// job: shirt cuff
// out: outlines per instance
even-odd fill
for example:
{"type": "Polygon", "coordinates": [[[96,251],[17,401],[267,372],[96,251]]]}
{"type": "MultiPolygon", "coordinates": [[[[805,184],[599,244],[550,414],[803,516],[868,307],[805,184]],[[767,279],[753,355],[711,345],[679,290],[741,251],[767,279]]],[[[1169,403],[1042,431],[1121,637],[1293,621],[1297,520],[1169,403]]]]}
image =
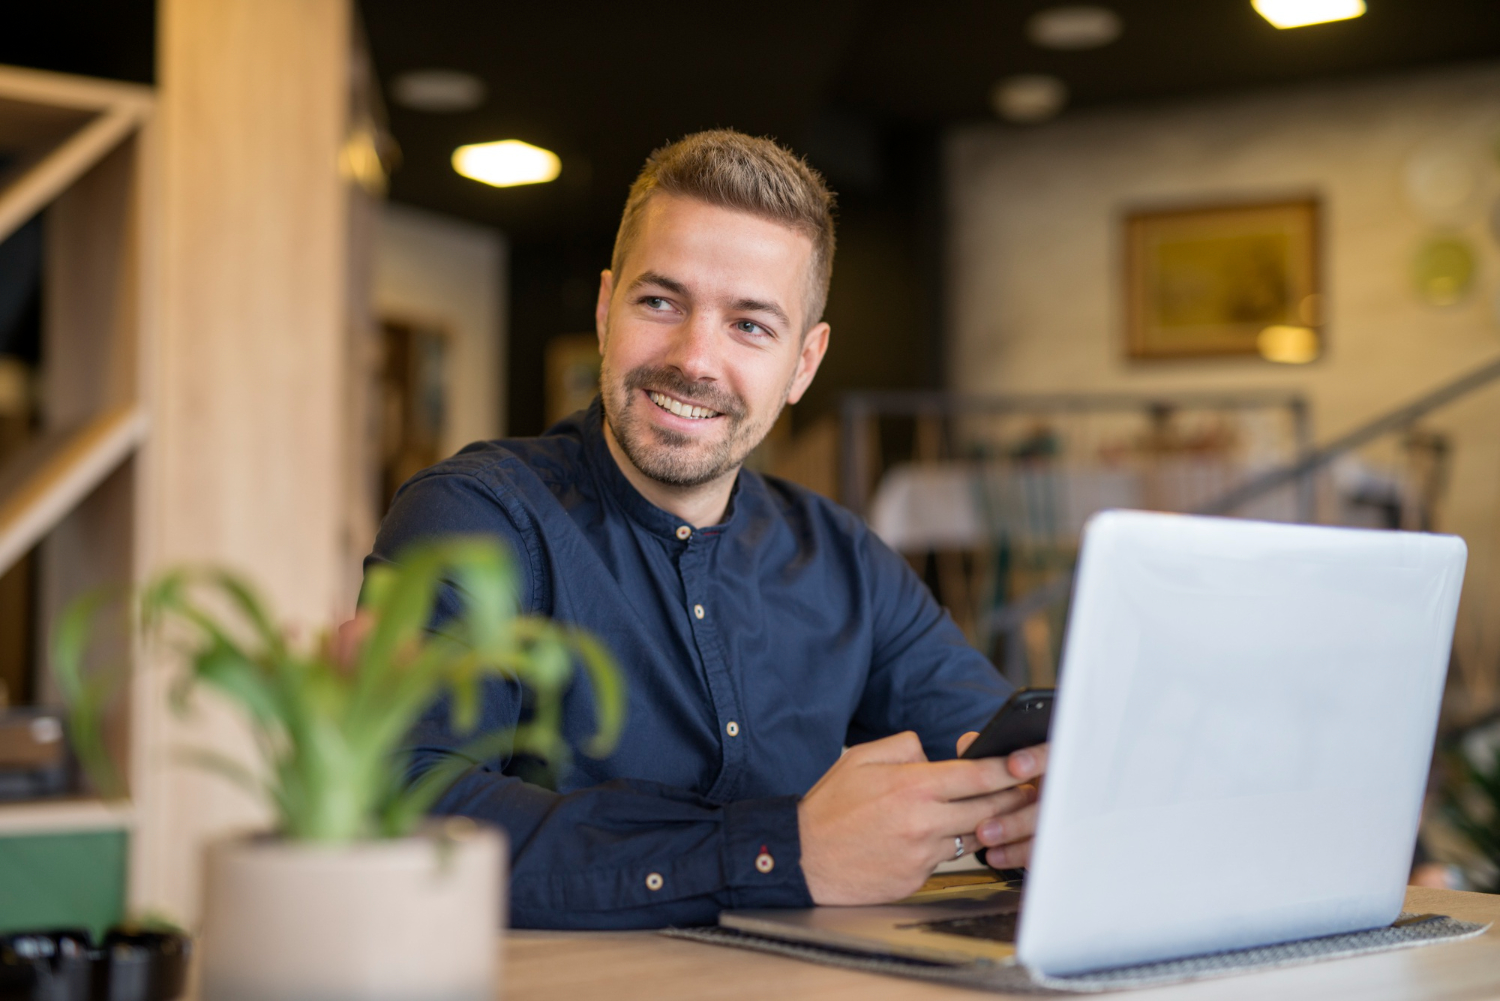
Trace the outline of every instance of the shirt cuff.
{"type": "Polygon", "coordinates": [[[800,864],[800,842],[797,809],[799,797],[786,796],[735,802],[725,805],[723,870],[727,879],[731,906],[735,908],[801,908],[814,906],[800,864]]]}

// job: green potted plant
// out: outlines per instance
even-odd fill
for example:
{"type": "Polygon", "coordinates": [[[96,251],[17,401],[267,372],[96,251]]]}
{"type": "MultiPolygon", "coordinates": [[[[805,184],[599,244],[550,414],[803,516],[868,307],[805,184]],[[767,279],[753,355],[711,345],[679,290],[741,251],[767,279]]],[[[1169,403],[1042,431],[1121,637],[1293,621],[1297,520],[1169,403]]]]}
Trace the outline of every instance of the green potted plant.
{"type": "MultiPolygon", "coordinates": [[[[202,997],[253,1001],[295,997],[491,999],[498,985],[496,933],[502,927],[506,860],[502,833],[461,819],[426,820],[428,809],[466,767],[509,748],[545,759],[555,771],[567,768],[569,749],[559,734],[561,700],[581,662],[592,686],[599,727],[584,752],[607,754],[620,732],[623,701],[617,673],[605,650],[588,635],[545,619],[516,615],[514,576],[507,554],[492,540],[456,537],[419,546],[367,575],[357,620],[304,646],[289,640],[245,581],[221,569],[173,570],[155,579],[140,594],[136,613],[148,641],[174,649],[184,668],[173,687],[172,703],[183,711],[200,685],[216,690],[240,710],[256,740],[258,769],[201,751],[193,757],[265,799],[276,819],[271,832],[220,841],[207,849],[202,937],[202,997]],[[473,734],[466,751],[410,782],[403,741],[421,713],[446,694],[455,730],[473,734]],[[474,733],[483,681],[496,677],[517,678],[535,694],[535,712],[527,722],[505,733],[474,733]],[[446,582],[463,598],[463,611],[434,632],[428,629],[437,594],[446,582]]],[[[116,674],[84,669],[86,648],[103,599],[89,595],[68,607],[53,637],[53,668],[70,709],[70,731],[79,760],[105,794],[121,788],[105,748],[100,723],[116,674]]]]}
{"type": "Polygon", "coordinates": [[[1491,893],[1500,892],[1500,719],[1492,717],[1462,731],[1445,741],[1438,758],[1442,780],[1439,786],[1439,817],[1457,837],[1465,857],[1460,869],[1472,889],[1491,893]]]}

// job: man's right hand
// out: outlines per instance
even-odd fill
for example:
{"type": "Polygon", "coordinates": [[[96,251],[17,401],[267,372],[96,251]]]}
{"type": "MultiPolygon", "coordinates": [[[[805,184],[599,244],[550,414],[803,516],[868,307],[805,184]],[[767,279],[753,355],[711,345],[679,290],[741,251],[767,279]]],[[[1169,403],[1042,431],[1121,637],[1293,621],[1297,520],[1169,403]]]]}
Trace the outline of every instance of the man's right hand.
{"type": "Polygon", "coordinates": [[[968,853],[982,847],[975,838],[976,829],[985,819],[1022,810],[1036,799],[1031,776],[1014,777],[1004,758],[928,762],[915,733],[905,732],[850,748],[803,798],[798,808],[802,869],[813,900],[819,905],[852,905],[888,903],[917,891],[937,864],[954,857],[955,837],[961,837],[968,853]]]}

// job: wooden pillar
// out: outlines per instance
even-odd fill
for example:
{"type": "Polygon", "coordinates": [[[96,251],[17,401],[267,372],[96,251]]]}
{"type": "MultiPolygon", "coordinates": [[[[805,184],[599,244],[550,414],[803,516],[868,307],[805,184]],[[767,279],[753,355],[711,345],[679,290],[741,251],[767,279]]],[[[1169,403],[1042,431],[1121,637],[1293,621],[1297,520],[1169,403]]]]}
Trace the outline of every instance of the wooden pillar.
{"type": "MultiPolygon", "coordinates": [[[[344,543],[347,199],[337,160],[349,109],[350,0],[162,0],[159,13],[159,124],[161,144],[161,298],[152,377],[153,431],[148,460],[151,562],[156,566],[192,561],[225,563],[249,575],[281,618],[319,626],[343,610],[347,577],[344,543]]],[[[197,917],[199,848],[204,838],[263,819],[246,794],[171,759],[184,744],[242,753],[248,745],[220,710],[183,724],[156,712],[150,742],[149,788],[140,799],[131,901],[191,922],[197,917]]]]}

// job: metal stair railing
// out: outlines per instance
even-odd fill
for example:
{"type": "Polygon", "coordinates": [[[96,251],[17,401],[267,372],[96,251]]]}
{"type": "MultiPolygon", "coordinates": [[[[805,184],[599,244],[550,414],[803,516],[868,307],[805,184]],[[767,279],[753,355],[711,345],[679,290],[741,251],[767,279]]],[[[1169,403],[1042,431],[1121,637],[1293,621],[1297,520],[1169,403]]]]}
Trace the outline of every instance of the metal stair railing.
{"type": "MultiPolygon", "coordinates": [[[[1206,515],[1225,515],[1272,492],[1297,482],[1303,489],[1304,497],[1310,490],[1313,475],[1358,448],[1386,434],[1407,429],[1423,417],[1493,383],[1500,382],[1500,357],[1321,446],[1307,451],[1296,461],[1260,474],[1200,507],[1192,513],[1206,515]]],[[[992,633],[1006,644],[1007,675],[1016,683],[1024,683],[1026,670],[1024,645],[1018,640],[1021,626],[1029,618],[1071,597],[1074,570],[1069,570],[990,613],[988,624],[992,633]]]]}
{"type": "Polygon", "coordinates": [[[1500,379],[1500,359],[1496,359],[1403,406],[1375,419],[1321,447],[1307,452],[1296,462],[1260,474],[1198,509],[1195,513],[1213,515],[1224,514],[1293,482],[1310,482],[1311,475],[1353,450],[1390,432],[1404,430],[1426,415],[1500,379]]]}

